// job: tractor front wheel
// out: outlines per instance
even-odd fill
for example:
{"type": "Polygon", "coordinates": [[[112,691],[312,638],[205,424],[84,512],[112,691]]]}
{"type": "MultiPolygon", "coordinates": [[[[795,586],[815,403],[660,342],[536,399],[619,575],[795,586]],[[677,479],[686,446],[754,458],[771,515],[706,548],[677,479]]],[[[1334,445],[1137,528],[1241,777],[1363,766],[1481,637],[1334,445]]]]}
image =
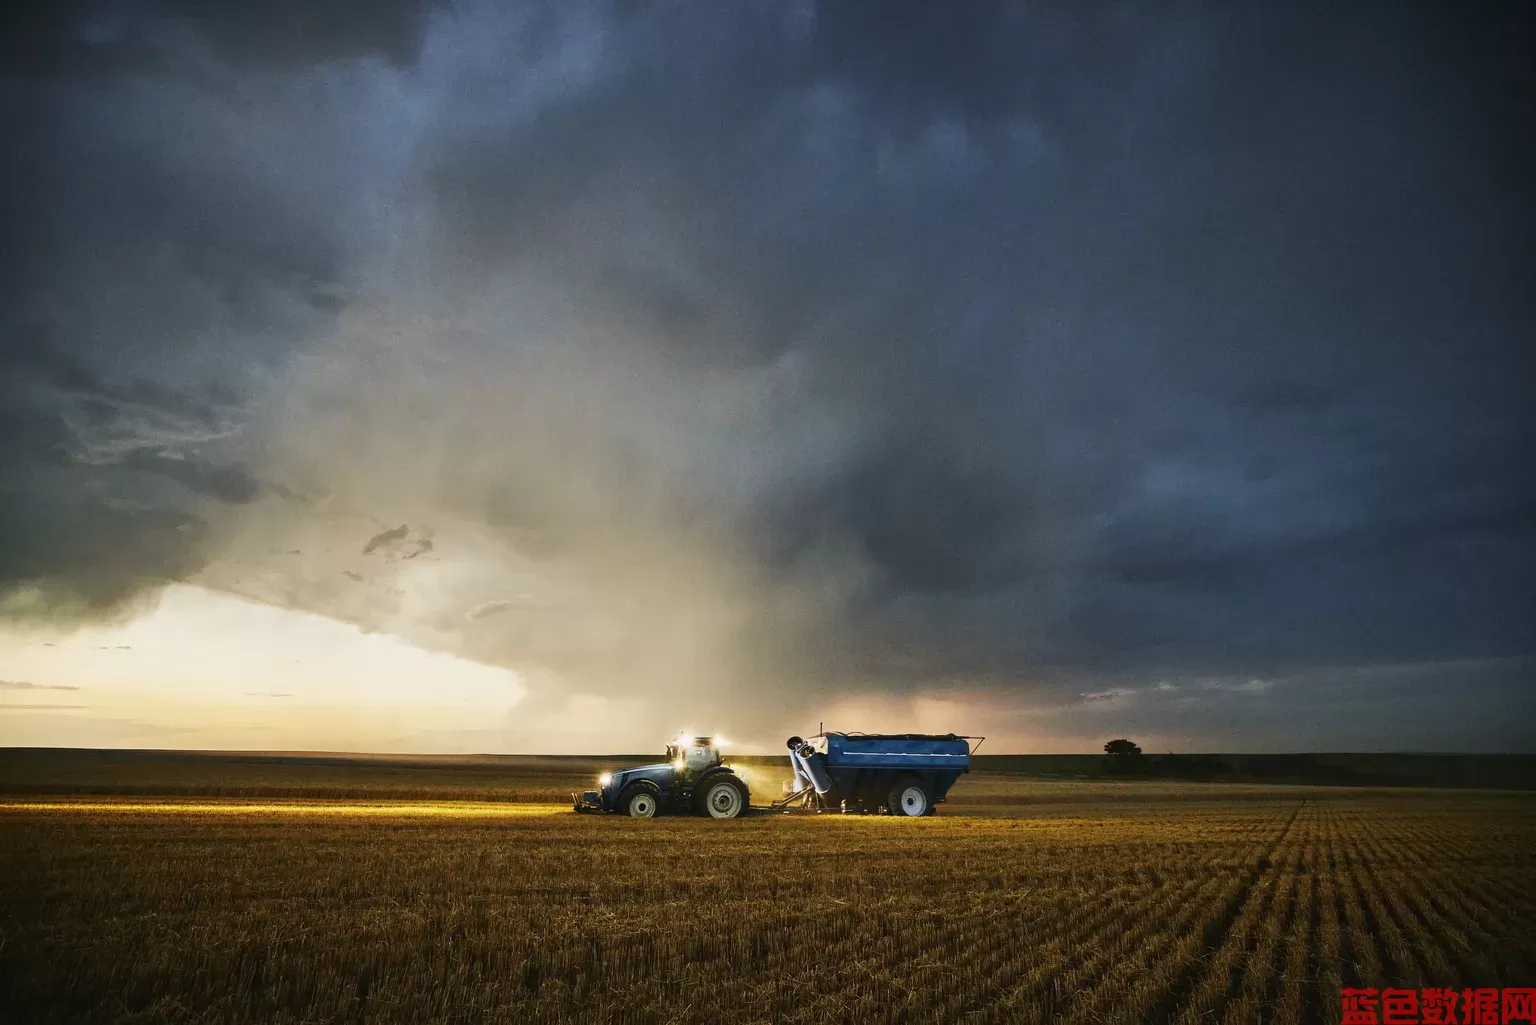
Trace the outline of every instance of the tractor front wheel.
{"type": "Polygon", "coordinates": [[[653,818],[657,814],[659,804],[657,794],[648,787],[635,786],[626,789],[620,796],[618,807],[632,817],[646,819],[653,818]]]}

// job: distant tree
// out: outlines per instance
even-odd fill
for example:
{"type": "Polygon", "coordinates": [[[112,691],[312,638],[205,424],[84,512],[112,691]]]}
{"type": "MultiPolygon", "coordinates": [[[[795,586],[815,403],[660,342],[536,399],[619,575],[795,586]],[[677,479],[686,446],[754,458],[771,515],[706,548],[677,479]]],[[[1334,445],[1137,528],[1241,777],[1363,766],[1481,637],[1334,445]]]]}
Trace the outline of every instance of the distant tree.
{"type": "Polygon", "coordinates": [[[1113,757],[1136,757],[1142,755],[1142,750],[1138,745],[1127,739],[1122,738],[1109,741],[1104,746],[1105,752],[1113,757]]]}

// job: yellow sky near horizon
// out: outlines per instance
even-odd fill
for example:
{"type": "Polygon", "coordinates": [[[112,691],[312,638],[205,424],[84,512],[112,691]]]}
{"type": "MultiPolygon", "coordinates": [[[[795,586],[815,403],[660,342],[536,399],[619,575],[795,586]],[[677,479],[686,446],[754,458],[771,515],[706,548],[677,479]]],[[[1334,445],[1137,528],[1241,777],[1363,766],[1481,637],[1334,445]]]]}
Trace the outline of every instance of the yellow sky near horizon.
{"type": "Polygon", "coordinates": [[[38,746],[151,746],[266,747],[349,750],[390,749],[415,734],[482,728],[509,715],[526,698],[528,688],[518,672],[419,648],[393,635],[369,632],[319,615],[270,606],[182,583],[167,588],[151,611],[121,623],[86,625],[69,630],[4,624],[0,634],[0,744],[38,746]]]}
{"type": "Polygon", "coordinates": [[[989,734],[992,752],[1093,750],[1092,737],[1058,736],[1032,717],[1035,709],[965,689],[919,693],[811,696],[804,709],[786,708],[771,721],[743,707],[735,722],[683,722],[695,709],[637,695],[585,692],[565,681],[537,687],[519,671],[421,648],[398,636],[189,584],[174,584],[131,619],[66,628],[0,621],[0,746],[425,753],[597,753],[649,751],[683,729],[734,737],[737,752],[777,753],[789,733],[809,734],[819,727],[869,731],[989,734]]]}

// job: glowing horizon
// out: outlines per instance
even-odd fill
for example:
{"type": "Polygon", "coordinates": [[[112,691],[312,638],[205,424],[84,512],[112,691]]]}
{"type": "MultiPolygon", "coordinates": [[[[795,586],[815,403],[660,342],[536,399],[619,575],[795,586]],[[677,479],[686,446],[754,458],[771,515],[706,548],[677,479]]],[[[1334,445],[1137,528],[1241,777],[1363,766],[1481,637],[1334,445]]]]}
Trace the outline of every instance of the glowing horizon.
{"type": "Polygon", "coordinates": [[[125,622],[68,629],[0,626],[0,679],[8,683],[0,711],[0,743],[34,746],[118,746],[154,741],[153,745],[262,748],[352,750],[397,744],[401,738],[431,730],[453,732],[507,717],[527,696],[527,687],[517,672],[421,648],[393,635],[372,632],[312,613],[279,608],[185,584],[169,586],[152,609],[125,622]]]}

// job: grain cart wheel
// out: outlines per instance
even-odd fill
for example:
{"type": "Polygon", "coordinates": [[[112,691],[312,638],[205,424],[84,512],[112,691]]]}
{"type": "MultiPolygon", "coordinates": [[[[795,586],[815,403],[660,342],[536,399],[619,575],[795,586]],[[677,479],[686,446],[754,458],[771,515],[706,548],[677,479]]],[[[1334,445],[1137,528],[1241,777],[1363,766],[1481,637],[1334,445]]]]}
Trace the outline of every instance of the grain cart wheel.
{"type": "Polygon", "coordinates": [[[621,793],[617,807],[631,817],[647,819],[654,817],[659,809],[659,801],[656,792],[650,788],[637,784],[627,788],[621,793]]]}
{"type": "Polygon", "coordinates": [[[909,777],[900,780],[892,787],[887,805],[893,814],[914,817],[924,816],[931,807],[931,801],[926,789],[919,780],[909,777]]]}
{"type": "Polygon", "coordinates": [[[748,788],[737,776],[723,773],[708,778],[695,792],[696,812],[717,819],[730,819],[738,817],[747,807],[749,800],[748,788]]]}

